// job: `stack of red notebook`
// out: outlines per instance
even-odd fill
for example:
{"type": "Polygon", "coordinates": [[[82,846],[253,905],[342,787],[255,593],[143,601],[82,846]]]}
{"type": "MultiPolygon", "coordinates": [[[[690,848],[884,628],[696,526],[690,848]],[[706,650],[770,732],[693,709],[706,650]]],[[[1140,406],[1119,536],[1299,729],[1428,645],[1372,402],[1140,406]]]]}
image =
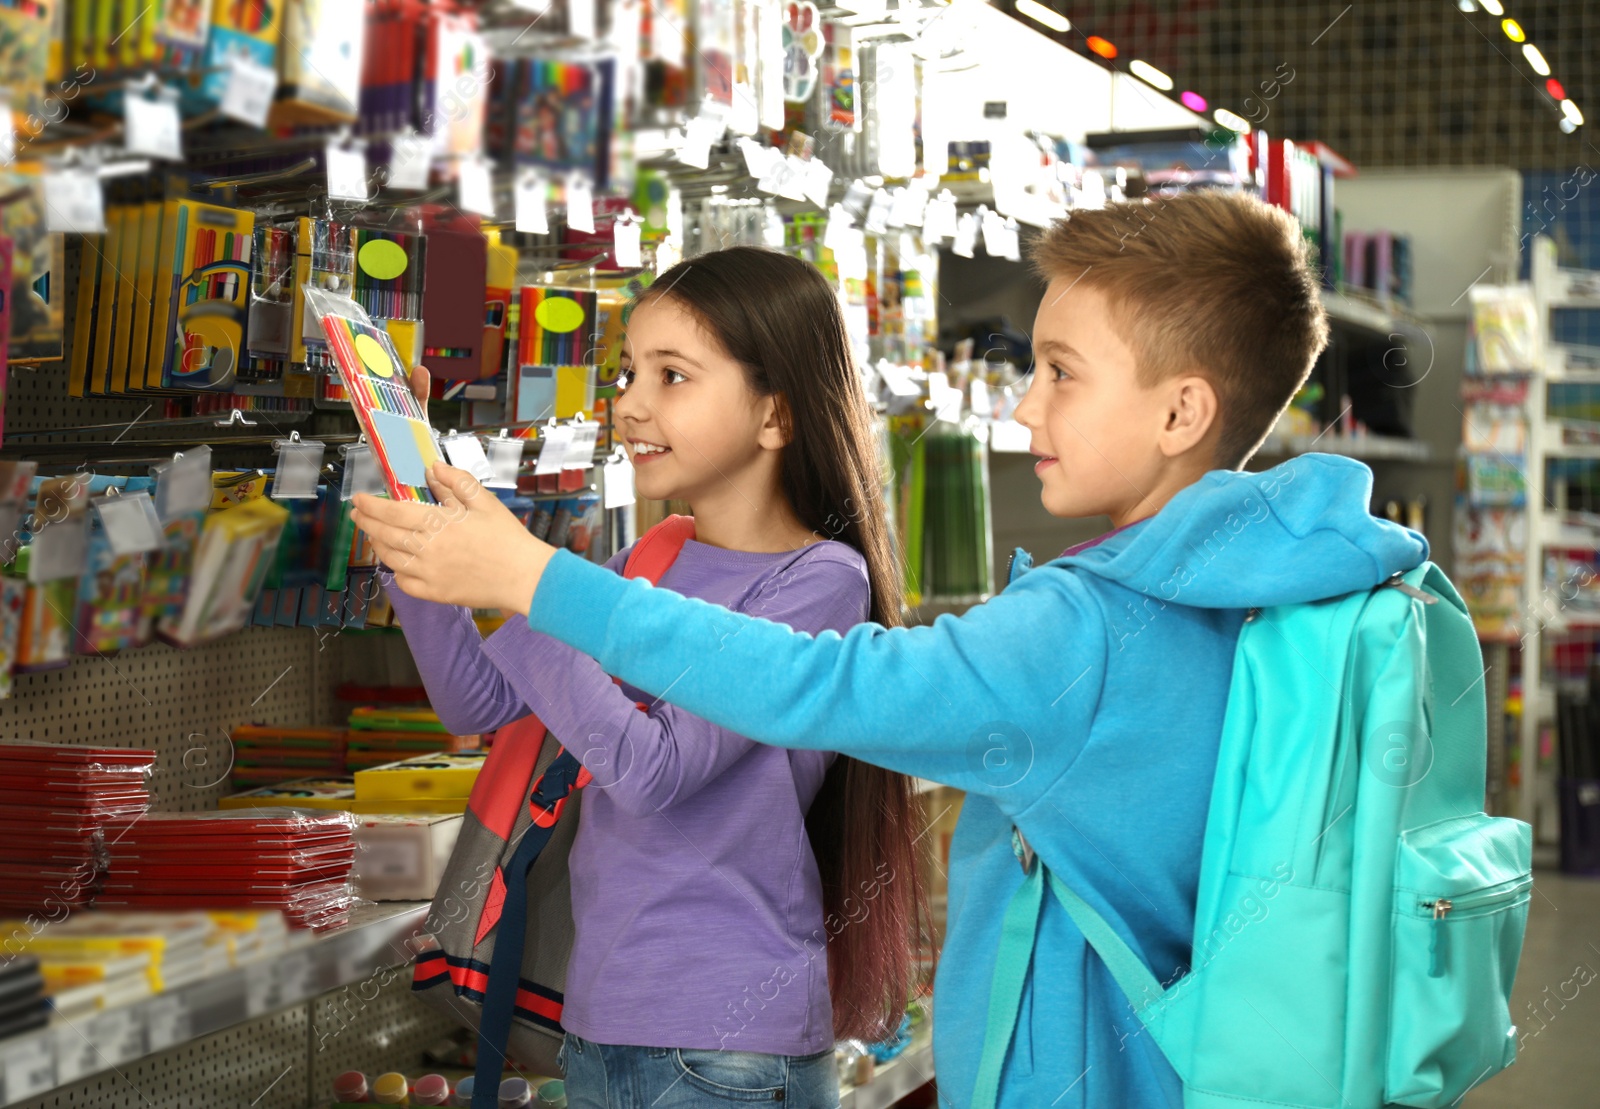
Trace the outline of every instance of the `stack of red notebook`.
{"type": "Polygon", "coordinates": [[[292,926],[321,930],[346,923],[354,896],[350,878],[355,853],[354,820],[347,812],[276,808],[187,813],[153,813],[130,828],[111,845],[109,867],[97,906],[176,910],[263,907],[281,909],[292,926]]]}
{"type": "Polygon", "coordinates": [[[61,912],[86,906],[92,899],[105,862],[105,844],[146,814],[150,802],[146,779],[157,756],[154,751],[32,743],[0,745],[0,912],[49,912],[55,920],[61,912]]]}

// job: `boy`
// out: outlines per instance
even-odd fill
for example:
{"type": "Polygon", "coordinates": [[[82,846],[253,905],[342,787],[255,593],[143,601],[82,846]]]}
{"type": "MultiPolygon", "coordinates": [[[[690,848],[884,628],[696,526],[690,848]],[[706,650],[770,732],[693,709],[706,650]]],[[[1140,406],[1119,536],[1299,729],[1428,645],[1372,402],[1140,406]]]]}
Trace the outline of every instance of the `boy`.
{"type": "MultiPolygon", "coordinates": [[[[1074,214],[1045,233],[1033,261],[1049,283],[1034,326],[1035,376],[1016,416],[1031,432],[1044,506],[1057,517],[1108,516],[1114,529],[1036,569],[1023,554],[999,597],[930,626],[808,636],[632,582],[534,541],[463,473],[443,470],[458,520],[440,528],[441,509],[361,501],[358,519],[413,596],[527,611],[530,624],[595,656],[608,672],[753,739],[791,747],[830,749],[968,791],[951,847],[948,931],[935,990],[936,1067],[943,1105],[968,1105],[981,1059],[1002,920],[1030,850],[1109,921],[1165,984],[1188,969],[1201,846],[1238,630],[1250,607],[1317,599],[1373,587],[1427,557],[1422,537],[1369,515],[1371,472],[1350,460],[1310,454],[1258,475],[1240,472],[1307,375],[1327,336],[1317,286],[1298,227],[1285,213],[1238,195],[1211,192],[1074,214]]],[[[1019,1109],[1182,1106],[1180,1083],[1103,964],[1056,900],[1047,898],[999,1084],[999,1103],[1019,1109]]]]}

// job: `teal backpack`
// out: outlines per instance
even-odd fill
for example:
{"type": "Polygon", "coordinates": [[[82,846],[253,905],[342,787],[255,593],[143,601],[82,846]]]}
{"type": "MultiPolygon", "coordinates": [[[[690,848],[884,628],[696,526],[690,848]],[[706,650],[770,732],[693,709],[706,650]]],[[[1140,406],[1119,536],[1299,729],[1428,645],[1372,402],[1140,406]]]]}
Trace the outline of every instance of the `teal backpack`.
{"type": "Polygon", "coordinates": [[[971,1106],[992,1109],[1016,1019],[1047,885],[1095,949],[1183,1083],[1185,1109],[1272,1105],[1326,1109],[1456,1106],[1467,1091],[1515,1061],[1517,1042],[1509,1005],[1531,894],[1531,829],[1523,822],[1484,815],[1486,727],[1481,651],[1463,602],[1441,570],[1427,563],[1373,590],[1324,601],[1251,611],[1239,636],[1204,840],[1190,971],[1166,988],[1106,920],[1035,857],[1020,826],[1013,839],[1028,876],[1008,907],[990,1003],[988,1030],[971,1106]]]}

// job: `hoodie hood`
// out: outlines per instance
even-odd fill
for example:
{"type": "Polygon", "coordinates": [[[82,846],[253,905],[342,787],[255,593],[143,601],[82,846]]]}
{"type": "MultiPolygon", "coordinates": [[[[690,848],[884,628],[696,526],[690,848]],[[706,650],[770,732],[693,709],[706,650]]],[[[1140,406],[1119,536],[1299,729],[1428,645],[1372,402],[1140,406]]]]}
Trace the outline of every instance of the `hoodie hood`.
{"type": "Polygon", "coordinates": [[[1071,565],[1160,600],[1205,608],[1245,608],[1314,601],[1372,588],[1394,575],[1414,568],[1428,558],[1427,540],[1418,533],[1371,514],[1372,474],[1367,465],[1346,457],[1311,452],[1259,473],[1215,470],[1179,493],[1154,516],[1129,526],[1089,549],[1053,560],[1052,565],[1071,565]]]}

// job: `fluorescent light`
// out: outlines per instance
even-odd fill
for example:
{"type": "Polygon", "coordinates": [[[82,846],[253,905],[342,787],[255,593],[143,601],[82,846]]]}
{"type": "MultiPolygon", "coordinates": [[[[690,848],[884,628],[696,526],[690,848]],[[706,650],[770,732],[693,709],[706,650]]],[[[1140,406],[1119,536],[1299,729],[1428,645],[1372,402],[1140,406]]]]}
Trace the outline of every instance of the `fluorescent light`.
{"type": "Polygon", "coordinates": [[[1500,0],[1479,0],[1480,6],[1489,14],[1495,16],[1502,16],[1505,12],[1500,0]]]}
{"type": "Polygon", "coordinates": [[[1219,108],[1214,113],[1214,118],[1218,125],[1241,134],[1245,134],[1251,132],[1251,125],[1248,120],[1224,108],[1219,108]]]}
{"type": "Polygon", "coordinates": [[[1502,21],[1502,28],[1505,34],[1514,42],[1522,43],[1526,38],[1526,34],[1520,26],[1515,20],[1507,18],[1502,21]]]}
{"type": "Polygon", "coordinates": [[[1541,76],[1549,76],[1551,71],[1548,63],[1542,54],[1535,45],[1528,43],[1522,46],[1524,56],[1535,72],[1541,76]]]}
{"type": "Polygon", "coordinates": [[[1574,125],[1582,125],[1584,121],[1583,115],[1575,103],[1570,99],[1565,99],[1560,102],[1561,108],[1566,118],[1572,121],[1574,125]]]}
{"type": "Polygon", "coordinates": [[[1170,91],[1174,86],[1173,79],[1158,69],[1141,60],[1134,60],[1129,63],[1129,70],[1136,76],[1155,87],[1163,91],[1170,91]]]}
{"type": "Polygon", "coordinates": [[[1206,112],[1207,104],[1204,98],[1195,92],[1186,90],[1180,94],[1180,99],[1184,106],[1197,113],[1206,112]]]}
{"type": "Polygon", "coordinates": [[[1063,15],[1035,0],[1015,0],[1015,9],[1018,14],[1025,15],[1052,30],[1063,33],[1071,30],[1071,22],[1063,15]]]}

